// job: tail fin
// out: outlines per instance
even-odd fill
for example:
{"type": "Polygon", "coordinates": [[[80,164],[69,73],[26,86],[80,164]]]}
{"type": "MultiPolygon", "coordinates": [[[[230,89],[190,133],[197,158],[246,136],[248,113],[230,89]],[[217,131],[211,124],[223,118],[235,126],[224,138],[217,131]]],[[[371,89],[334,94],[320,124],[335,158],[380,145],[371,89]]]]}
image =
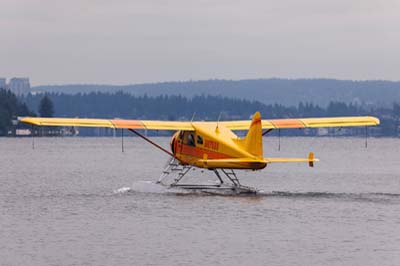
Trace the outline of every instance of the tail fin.
{"type": "Polygon", "coordinates": [[[262,130],[261,117],[260,112],[256,112],[253,116],[253,118],[250,127],[246,136],[246,137],[239,141],[241,142],[241,143],[244,147],[246,151],[247,151],[258,158],[263,158],[263,153],[262,134],[262,130]]]}

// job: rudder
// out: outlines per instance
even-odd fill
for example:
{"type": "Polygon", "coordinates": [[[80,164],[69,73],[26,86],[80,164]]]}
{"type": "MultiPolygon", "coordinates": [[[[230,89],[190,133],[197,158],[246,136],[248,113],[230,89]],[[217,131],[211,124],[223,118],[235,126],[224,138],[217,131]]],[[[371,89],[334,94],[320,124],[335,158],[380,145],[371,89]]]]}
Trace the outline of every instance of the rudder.
{"type": "Polygon", "coordinates": [[[246,137],[241,140],[242,145],[243,145],[246,150],[246,151],[255,156],[258,158],[263,158],[263,154],[262,133],[262,129],[261,116],[260,112],[256,112],[253,116],[253,118],[247,134],[246,137]]]}

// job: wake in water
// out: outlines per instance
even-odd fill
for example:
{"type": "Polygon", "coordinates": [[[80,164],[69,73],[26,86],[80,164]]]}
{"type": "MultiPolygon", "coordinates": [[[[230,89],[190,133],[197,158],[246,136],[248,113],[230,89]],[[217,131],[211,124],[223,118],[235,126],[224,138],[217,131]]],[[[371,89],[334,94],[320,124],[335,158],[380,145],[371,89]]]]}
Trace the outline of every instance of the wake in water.
{"type": "Polygon", "coordinates": [[[264,196],[274,197],[291,198],[317,199],[325,199],[342,200],[351,201],[370,202],[383,203],[396,202],[400,203],[400,194],[392,193],[373,192],[359,193],[351,193],[329,192],[300,192],[278,191],[271,191],[273,192],[263,193],[264,196]]]}
{"type": "Polygon", "coordinates": [[[296,199],[294,198],[302,199],[307,199],[311,200],[324,199],[366,202],[387,203],[400,203],[400,194],[396,193],[370,192],[362,193],[352,193],[330,192],[303,192],[281,191],[265,191],[261,190],[256,193],[258,194],[251,195],[247,194],[239,195],[232,193],[220,192],[210,193],[202,191],[189,190],[181,188],[173,188],[150,181],[141,181],[133,184],[132,187],[124,187],[114,190],[115,195],[116,194],[147,193],[181,195],[198,195],[235,196],[266,197],[296,199]]]}
{"type": "Polygon", "coordinates": [[[141,182],[136,182],[131,186],[133,187],[124,187],[114,190],[115,195],[116,194],[137,193],[146,193],[167,194],[183,194],[190,193],[190,191],[187,191],[183,189],[177,188],[172,188],[165,186],[161,184],[158,184],[152,181],[139,181],[141,182]]]}

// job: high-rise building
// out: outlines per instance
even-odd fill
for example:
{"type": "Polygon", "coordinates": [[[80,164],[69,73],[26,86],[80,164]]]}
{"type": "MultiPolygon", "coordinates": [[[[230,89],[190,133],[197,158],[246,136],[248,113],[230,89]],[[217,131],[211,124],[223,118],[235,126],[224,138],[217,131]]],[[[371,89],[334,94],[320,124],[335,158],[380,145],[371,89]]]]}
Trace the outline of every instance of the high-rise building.
{"type": "Polygon", "coordinates": [[[30,85],[29,78],[19,78],[13,77],[15,78],[11,78],[8,85],[8,89],[14,93],[18,95],[24,94],[28,94],[30,91],[30,85]]]}
{"type": "Polygon", "coordinates": [[[6,78],[0,78],[0,89],[6,89],[6,78]]]}

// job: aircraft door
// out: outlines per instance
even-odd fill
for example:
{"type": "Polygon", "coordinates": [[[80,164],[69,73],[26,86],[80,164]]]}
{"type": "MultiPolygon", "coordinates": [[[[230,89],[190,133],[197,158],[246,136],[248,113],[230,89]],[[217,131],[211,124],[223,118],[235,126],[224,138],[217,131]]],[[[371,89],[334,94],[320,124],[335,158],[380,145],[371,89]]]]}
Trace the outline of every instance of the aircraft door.
{"type": "Polygon", "coordinates": [[[182,153],[183,145],[183,141],[184,133],[183,131],[179,131],[177,144],[177,153],[182,153]]]}
{"type": "Polygon", "coordinates": [[[196,146],[195,143],[195,132],[191,131],[185,131],[183,135],[183,144],[186,145],[194,147],[196,146]]]}

